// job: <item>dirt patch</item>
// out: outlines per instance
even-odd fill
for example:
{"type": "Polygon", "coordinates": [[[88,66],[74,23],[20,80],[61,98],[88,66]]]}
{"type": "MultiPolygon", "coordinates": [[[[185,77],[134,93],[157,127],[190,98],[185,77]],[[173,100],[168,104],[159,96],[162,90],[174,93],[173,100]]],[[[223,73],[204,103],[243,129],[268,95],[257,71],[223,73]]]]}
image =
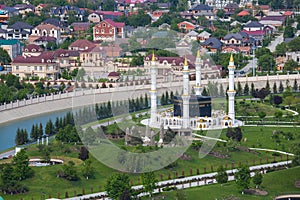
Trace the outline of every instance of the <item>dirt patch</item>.
{"type": "Polygon", "coordinates": [[[223,153],[211,151],[209,154],[209,155],[222,159],[229,158],[230,156],[226,154],[221,154],[223,153]]]}
{"type": "Polygon", "coordinates": [[[300,188],[300,180],[296,180],[298,181],[295,181],[295,186],[296,188],[300,188]]]}
{"type": "Polygon", "coordinates": [[[257,189],[247,189],[243,191],[247,194],[253,195],[264,196],[268,195],[268,192],[263,190],[257,189]]]}
{"type": "Polygon", "coordinates": [[[236,148],[240,149],[239,150],[250,153],[255,154],[259,154],[259,153],[253,150],[251,150],[247,147],[243,146],[240,146],[236,148]]]}

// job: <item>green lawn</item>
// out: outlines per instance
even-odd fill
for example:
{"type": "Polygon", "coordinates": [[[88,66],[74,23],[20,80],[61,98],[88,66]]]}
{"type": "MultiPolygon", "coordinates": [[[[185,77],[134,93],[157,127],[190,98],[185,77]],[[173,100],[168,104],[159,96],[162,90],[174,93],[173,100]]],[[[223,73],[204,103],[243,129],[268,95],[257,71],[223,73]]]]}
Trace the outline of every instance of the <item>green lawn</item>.
{"type": "MultiPolygon", "coordinates": [[[[234,196],[239,198],[243,200],[255,200],[259,199],[262,200],[266,200],[273,199],[277,195],[284,193],[300,193],[300,189],[295,187],[295,181],[300,179],[300,167],[296,167],[290,169],[268,173],[263,176],[263,182],[261,188],[269,193],[267,196],[246,195],[246,194],[242,195],[238,190],[235,182],[230,182],[222,185],[218,184],[209,185],[187,189],[180,191],[185,194],[188,200],[199,199],[201,196],[201,199],[210,200],[221,199],[225,197],[234,196]]],[[[176,194],[175,190],[171,192],[167,192],[156,195],[156,199],[161,199],[164,195],[164,199],[171,200],[175,199],[176,194]]],[[[253,182],[251,187],[254,188],[253,182]]],[[[147,197],[143,199],[148,199],[147,197]]]]}
{"type": "MultiPolygon", "coordinates": [[[[91,193],[91,188],[93,188],[93,192],[104,191],[103,187],[108,177],[117,172],[116,170],[111,169],[98,161],[90,155],[95,171],[95,177],[88,180],[81,176],[79,181],[71,182],[56,177],[56,172],[61,169],[61,166],[32,167],[35,173],[34,177],[21,182],[29,187],[29,191],[27,194],[10,196],[12,195],[2,195],[6,199],[30,199],[34,196],[34,199],[39,199],[42,193],[46,193],[47,198],[49,194],[53,197],[57,197],[57,194],[60,193],[61,197],[65,197],[66,190],[70,196],[74,196],[74,192],[76,189],[77,194],[82,193],[82,189],[84,188],[86,193],[91,193]]],[[[185,154],[190,158],[186,160],[179,158],[174,166],[169,168],[160,170],[155,172],[158,179],[160,180],[160,175],[163,175],[163,179],[167,179],[170,173],[171,178],[174,178],[174,173],[177,172],[179,177],[182,175],[182,171],[184,171],[186,176],[190,175],[190,170],[192,170],[192,175],[196,175],[196,170],[199,169],[200,174],[204,173],[204,168],[206,168],[206,173],[211,172],[211,166],[213,166],[213,172],[221,165],[227,165],[227,168],[231,168],[231,163],[234,162],[236,168],[239,162],[245,164],[247,160],[250,166],[255,159],[255,164],[259,164],[259,160],[262,159],[262,163],[265,163],[268,156],[269,162],[273,162],[272,154],[267,152],[259,152],[255,154],[242,151],[234,151],[227,148],[224,143],[218,142],[214,148],[213,151],[228,155],[230,157],[222,159],[209,155],[201,159],[199,159],[198,151],[189,148],[185,154]]],[[[292,145],[295,141],[299,142],[300,138],[297,133],[297,129],[291,128],[248,127],[242,127],[243,133],[243,140],[241,143],[242,146],[252,147],[267,148],[283,150],[290,152],[292,145]],[[279,134],[280,145],[278,145],[272,137],[273,133],[273,130],[283,131],[285,133],[290,132],[294,135],[294,140],[287,140],[283,134],[279,134]]],[[[66,144],[62,145],[57,142],[52,142],[50,146],[51,148],[51,157],[57,157],[66,161],[71,160],[75,161],[78,174],[81,174],[82,165],[81,161],[77,159],[80,147],[80,145],[76,145],[66,144]]],[[[40,157],[41,155],[37,147],[34,145],[28,148],[28,153],[30,157],[40,157]]],[[[131,174],[130,177],[134,185],[139,184],[138,179],[139,175],[135,175],[131,174]]],[[[116,140],[115,143],[121,147],[125,140],[116,140]]],[[[224,130],[220,138],[228,140],[225,135],[226,130],[224,130]]],[[[234,190],[235,187],[229,184],[224,186],[234,190]]],[[[276,161],[280,161],[280,157],[276,157],[276,161]]],[[[218,187],[218,186],[203,187],[203,188],[218,187]]],[[[114,152],[107,152],[112,156],[114,152]]],[[[131,150],[135,151],[131,146],[131,150]]],[[[291,177],[297,177],[292,175],[291,175],[291,177]]]]}

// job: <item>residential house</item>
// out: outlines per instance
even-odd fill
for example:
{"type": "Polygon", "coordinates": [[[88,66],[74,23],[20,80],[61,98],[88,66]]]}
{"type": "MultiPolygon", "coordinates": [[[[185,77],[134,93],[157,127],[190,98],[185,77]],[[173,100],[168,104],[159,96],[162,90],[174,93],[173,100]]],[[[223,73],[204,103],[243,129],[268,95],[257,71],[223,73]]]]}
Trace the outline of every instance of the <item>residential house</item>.
{"type": "Polygon", "coordinates": [[[78,40],[77,40],[71,44],[68,48],[70,50],[77,51],[81,52],[80,51],[90,50],[96,47],[96,45],[92,42],[88,40],[82,39],[78,40]]]}
{"type": "Polygon", "coordinates": [[[50,24],[59,28],[61,33],[68,33],[69,31],[69,30],[66,25],[66,23],[59,20],[60,19],[53,18],[49,18],[47,19],[40,24],[50,24]]]}
{"type": "Polygon", "coordinates": [[[123,15],[125,14],[122,12],[105,11],[96,11],[88,15],[88,21],[92,23],[98,23],[106,19],[109,19],[114,20],[123,15]]]}
{"type": "Polygon", "coordinates": [[[188,41],[188,42],[197,41],[199,33],[198,33],[194,31],[192,31],[188,32],[186,35],[185,33],[184,39],[188,41]]]}
{"type": "Polygon", "coordinates": [[[47,36],[40,36],[42,37],[38,37],[38,38],[33,40],[33,43],[36,45],[42,46],[46,47],[49,42],[53,42],[56,43],[56,41],[57,41],[55,37],[47,36]]]}
{"type": "Polygon", "coordinates": [[[224,8],[225,13],[230,13],[228,12],[233,13],[234,13],[237,8],[238,10],[239,6],[238,4],[234,2],[235,3],[230,3],[226,4],[226,6],[224,8]]]}
{"type": "Polygon", "coordinates": [[[52,80],[57,80],[59,76],[60,70],[52,52],[48,51],[50,52],[44,52],[42,53],[38,56],[25,56],[21,55],[16,57],[12,62],[12,74],[13,74],[20,77],[21,79],[24,78],[36,76],[52,80]]]}
{"type": "Polygon", "coordinates": [[[238,17],[250,16],[251,15],[249,11],[245,10],[242,11],[237,14],[238,17]]]}
{"type": "Polygon", "coordinates": [[[286,16],[264,16],[259,22],[264,25],[270,25],[275,27],[279,27],[284,25],[286,18],[286,16]]]}
{"type": "Polygon", "coordinates": [[[28,39],[28,38],[32,31],[33,28],[34,27],[24,22],[17,22],[12,25],[7,27],[7,39],[17,39],[24,40],[28,39]]]}
{"type": "Polygon", "coordinates": [[[225,53],[236,54],[241,52],[239,48],[239,47],[231,45],[232,46],[224,46],[222,49],[222,53],[225,53]]]}
{"type": "Polygon", "coordinates": [[[163,14],[165,14],[169,13],[169,10],[156,10],[151,13],[149,13],[150,17],[152,18],[152,22],[154,22],[158,20],[163,14]]]}
{"type": "Polygon", "coordinates": [[[109,19],[107,19],[102,21],[101,22],[93,27],[93,35],[94,41],[115,41],[116,38],[125,38],[124,29],[125,24],[120,22],[115,22],[109,19]]]}
{"type": "Polygon", "coordinates": [[[3,38],[1,39],[6,39],[7,37],[7,31],[1,28],[0,29],[0,39],[3,38]]]}
{"type": "Polygon", "coordinates": [[[32,44],[28,44],[30,45],[26,45],[23,49],[22,55],[26,57],[29,56],[40,56],[41,54],[44,50],[45,49],[41,48],[39,45],[32,44]]]}
{"type": "Polygon", "coordinates": [[[35,9],[35,14],[40,15],[41,15],[42,11],[48,6],[50,5],[48,4],[40,4],[36,6],[35,9]]]}
{"type": "Polygon", "coordinates": [[[180,15],[183,19],[190,20],[192,19],[193,15],[194,14],[186,11],[182,12],[181,11],[180,15]]]}
{"type": "MultiPolygon", "coordinates": [[[[181,79],[184,62],[185,57],[165,57],[155,56],[155,57],[157,64],[157,73],[158,77],[165,79],[165,81],[170,81],[175,80],[179,78],[181,79]]],[[[146,74],[150,74],[151,67],[151,63],[152,55],[146,55],[144,59],[144,64],[145,72],[146,74]]],[[[189,68],[191,73],[195,73],[195,66],[193,62],[188,61],[189,68]]]]}
{"type": "Polygon", "coordinates": [[[0,23],[7,22],[9,18],[9,15],[7,11],[5,10],[0,10],[0,23]]]}
{"type": "Polygon", "coordinates": [[[171,26],[169,24],[165,23],[161,24],[158,28],[158,30],[171,30],[171,26]]]}
{"type": "Polygon", "coordinates": [[[214,37],[210,37],[210,38],[203,42],[201,45],[208,50],[208,52],[212,53],[216,53],[216,52],[221,50],[222,48],[222,42],[218,39],[214,37]]]}
{"type": "Polygon", "coordinates": [[[34,6],[30,4],[17,4],[13,7],[18,10],[19,14],[24,15],[25,15],[30,12],[35,12],[35,6],[34,6]]]}
{"type": "Polygon", "coordinates": [[[199,35],[198,33],[197,39],[201,42],[203,42],[210,38],[211,34],[205,31],[201,32],[199,35]]]}
{"type": "Polygon", "coordinates": [[[105,52],[103,50],[101,46],[95,46],[94,48],[90,48],[79,52],[80,56],[79,54],[80,59],[81,67],[85,68],[86,71],[90,71],[85,67],[89,67],[98,68],[98,69],[93,69],[95,71],[103,71],[103,69],[99,69],[99,68],[99,67],[103,67],[104,65],[105,52]]]}
{"type": "Polygon", "coordinates": [[[111,44],[108,46],[103,46],[102,49],[104,53],[104,54],[107,58],[110,57],[117,58],[121,56],[122,54],[122,48],[117,44],[111,44]]]}
{"type": "Polygon", "coordinates": [[[247,31],[260,31],[264,29],[264,25],[263,25],[260,23],[256,21],[251,21],[247,22],[244,26],[243,29],[247,31]]]}
{"type": "Polygon", "coordinates": [[[91,23],[87,22],[73,22],[70,26],[74,32],[84,32],[88,31],[89,27],[90,29],[91,23]]]}
{"type": "Polygon", "coordinates": [[[79,67],[79,64],[78,59],[80,55],[79,51],[69,50],[61,49],[57,49],[54,53],[55,59],[56,57],[56,61],[58,64],[59,68],[63,70],[63,69],[67,69],[72,70],[77,67],[79,67]]]}
{"type": "Polygon", "coordinates": [[[14,16],[19,15],[19,14],[18,10],[13,7],[4,6],[0,9],[3,10],[4,10],[8,12],[8,16],[9,18],[14,16]]]}
{"type": "Polygon", "coordinates": [[[0,47],[7,51],[11,59],[13,59],[19,55],[21,55],[22,51],[23,44],[22,46],[22,44],[19,40],[13,39],[10,40],[0,39],[0,47]]]}
{"type": "Polygon", "coordinates": [[[261,10],[264,14],[265,15],[267,16],[268,15],[270,10],[270,6],[268,5],[261,5],[259,6],[259,10],[261,10]]]}
{"type": "Polygon", "coordinates": [[[298,51],[296,52],[286,52],[286,61],[291,60],[293,60],[299,63],[300,65],[300,52],[298,51]]]}
{"type": "Polygon", "coordinates": [[[37,39],[43,36],[50,37],[54,37],[56,39],[56,43],[59,44],[62,42],[61,39],[61,35],[60,28],[51,24],[41,24],[37,26],[32,30],[32,33],[30,37],[31,43],[37,39]]]}
{"type": "Polygon", "coordinates": [[[216,9],[223,9],[227,6],[225,5],[231,4],[234,2],[231,0],[206,0],[205,3],[206,4],[209,6],[210,6],[216,9]]]}
{"type": "Polygon", "coordinates": [[[64,6],[54,7],[50,9],[50,15],[52,16],[59,17],[60,21],[67,22],[69,18],[70,15],[74,16],[78,21],[83,21],[84,19],[85,13],[86,11],[79,8],[75,6],[66,5],[64,6]]]}
{"type": "Polygon", "coordinates": [[[262,46],[262,43],[264,38],[266,34],[266,31],[264,30],[260,30],[252,31],[242,30],[242,32],[247,33],[245,34],[249,35],[249,37],[254,39],[255,41],[255,45],[258,46],[262,46]]]}
{"type": "Polygon", "coordinates": [[[193,15],[193,17],[197,19],[200,16],[204,16],[209,20],[215,20],[216,18],[216,16],[213,11],[213,8],[207,5],[203,4],[199,4],[193,7],[193,8],[189,10],[193,15]]]}
{"type": "Polygon", "coordinates": [[[194,30],[196,27],[197,26],[192,23],[187,21],[184,21],[177,24],[177,25],[180,30],[184,30],[185,33],[187,33],[194,30]]]}
{"type": "Polygon", "coordinates": [[[244,35],[243,35],[239,33],[230,33],[226,35],[222,40],[223,43],[227,46],[240,46],[244,45],[244,41],[245,41],[244,35]]]}

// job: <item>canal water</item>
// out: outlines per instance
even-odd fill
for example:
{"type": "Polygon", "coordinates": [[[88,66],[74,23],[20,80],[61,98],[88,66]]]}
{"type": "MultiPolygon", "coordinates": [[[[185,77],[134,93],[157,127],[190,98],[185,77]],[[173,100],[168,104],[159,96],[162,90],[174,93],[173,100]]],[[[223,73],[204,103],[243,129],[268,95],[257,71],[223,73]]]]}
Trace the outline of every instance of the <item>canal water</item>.
{"type": "Polygon", "coordinates": [[[54,124],[56,117],[61,117],[65,116],[68,111],[60,111],[58,112],[50,113],[36,116],[31,118],[21,119],[17,121],[11,122],[13,123],[0,124],[0,151],[2,151],[11,147],[15,146],[15,140],[16,132],[18,128],[22,129],[26,129],[28,133],[29,138],[30,136],[30,132],[33,124],[39,123],[43,123],[43,129],[50,118],[54,124]]]}

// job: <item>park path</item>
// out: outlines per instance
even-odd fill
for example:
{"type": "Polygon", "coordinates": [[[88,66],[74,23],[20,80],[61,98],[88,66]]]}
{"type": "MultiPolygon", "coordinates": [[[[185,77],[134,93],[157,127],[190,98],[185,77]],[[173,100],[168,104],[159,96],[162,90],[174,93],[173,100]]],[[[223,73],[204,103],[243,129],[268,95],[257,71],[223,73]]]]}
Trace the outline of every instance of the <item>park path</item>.
{"type": "Polygon", "coordinates": [[[274,152],[286,155],[293,156],[294,156],[294,154],[282,151],[270,149],[256,148],[249,148],[250,150],[265,151],[274,152]]]}
{"type": "MultiPolygon", "coordinates": [[[[195,187],[202,186],[204,185],[217,183],[217,182],[213,177],[218,173],[216,172],[212,173],[210,173],[182,178],[178,178],[164,181],[161,181],[157,183],[158,186],[165,185],[169,184],[170,186],[175,185],[176,189],[181,189],[195,187]],[[183,182],[185,181],[193,181],[189,183],[177,184],[175,183],[183,182]],[[206,180],[204,181],[197,181],[197,179],[203,179],[201,178],[206,178],[206,180]]],[[[273,167],[285,166],[291,163],[293,161],[288,160],[288,161],[266,164],[254,166],[249,167],[250,170],[259,170],[263,173],[267,172],[266,171],[265,169],[273,167]]],[[[106,194],[105,190],[104,192],[94,193],[95,194],[84,195],[79,197],[75,197],[64,199],[67,200],[81,200],[98,197],[101,196],[106,195],[106,194]]],[[[225,171],[229,174],[237,172],[237,169],[234,169],[230,170],[225,171]]],[[[139,189],[143,188],[143,185],[132,186],[133,189],[139,189]]],[[[234,176],[229,176],[227,180],[232,181],[234,180],[234,176]]],[[[137,196],[146,196],[149,194],[147,193],[142,193],[137,196]]],[[[160,191],[159,189],[155,189],[153,193],[159,193],[160,191]]],[[[106,200],[110,200],[110,198],[103,198],[106,200]]],[[[254,173],[252,171],[251,176],[254,176],[254,173]]]]}

